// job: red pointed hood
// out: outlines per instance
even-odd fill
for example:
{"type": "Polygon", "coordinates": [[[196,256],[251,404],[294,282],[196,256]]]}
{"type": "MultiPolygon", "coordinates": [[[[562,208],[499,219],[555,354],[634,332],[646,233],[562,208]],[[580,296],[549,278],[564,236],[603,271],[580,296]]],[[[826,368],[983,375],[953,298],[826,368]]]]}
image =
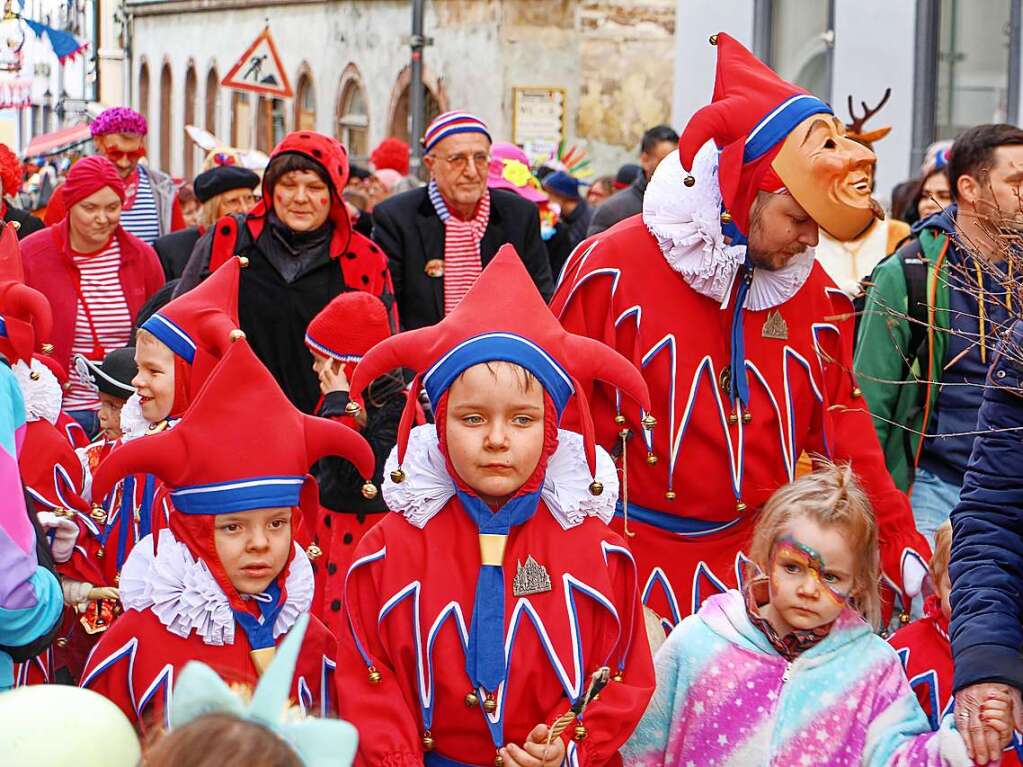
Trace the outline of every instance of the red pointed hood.
{"type": "MultiPolygon", "coordinates": [[[[435,405],[460,373],[476,364],[491,361],[505,361],[517,364],[532,372],[544,387],[560,416],[572,394],[583,398],[583,391],[596,379],[618,388],[648,413],[650,406],[648,388],[638,370],[616,351],[596,341],[567,332],[554,317],[540,295],[513,246],[505,244],[455,310],[437,324],[389,337],[369,350],[355,370],[350,395],[356,402],[372,380],[396,368],[411,368],[418,373],[398,432],[398,461],[402,461],[411,427],[416,391],[421,382],[435,405]]],[[[581,401],[582,427],[591,474],[595,469],[593,426],[586,404],[581,401]]]]}
{"type": "Polygon", "coordinates": [[[169,487],[176,511],[191,515],[206,515],[255,509],[298,505],[300,489],[310,466],[325,455],[338,455],[352,462],[367,480],[373,476],[374,456],[367,442],[356,432],[335,422],[303,414],[294,407],[243,338],[230,348],[180,422],[173,429],[123,444],[111,454],[94,474],[93,496],[104,498],[118,479],[129,474],[152,473],[169,487]]]}
{"type": "MultiPolygon", "coordinates": [[[[312,131],[295,131],[288,134],[271,152],[270,163],[287,153],[300,155],[320,166],[331,189],[331,205],[328,217],[334,227],[330,250],[331,257],[336,258],[346,251],[352,236],[351,221],[342,196],[349,177],[349,163],[347,151],[343,145],[332,137],[312,131]]],[[[272,190],[268,188],[265,174],[261,200],[247,216],[247,224],[254,239],[258,239],[273,204],[272,190]]]]}
{"type": "Polygon", "coordinates": [[[731,36],[721,32],[712,38],[717,47],[717,68],[712,102],[695,113],[681,134],[679,149],[682,168],[692,169],[697,152],[711,139],[720,150],[718,174],[723,204],[742,233],[749,235],[749,212],[759,191],[776,192],[785,188],[821,226],[840,239],[846,239],[866,227],[873,214],[868,191],[862,192],[859,176],[863,165],[869,165],[872,178],[874,155],[868,149],[855,150],[845,145],[854,143],[844,137],[844,125],[834,117],[832,107],[795,85],[785,81],[731,36]],[[815,115],[822,119],[833,145],[827,150],[840,154],[851,167],[830,181],[814,163],[814,151],[819,156],[827,147],[807,146],[806,135],[815,115]],[[856,178],[845,178],[855,171],[856,178]],[[787,141],[794,133],[796,141],[787,141]]]}
{"type": "Polygon", "coordinates": [[[176,365],[175,370],[189,380],[175,383],[184,402],[175,402],[174,412],[179,413],[196,396],[215,365],[225,354],[239,333],[238,302],[239,273],[245,262],[243,258],[233,257],[228,260],[209,277],[192,290],[171,301],[146,320],[141,327],[152,334],[173,351],[178,359],[184,363],[176,365]]]}
{"type": "Polygon", "coordinates": [[[48,301],[43,294],[24,284],[24,272],[14,225],[8,221],[0,231],[0,353],[4,354],[12,364],[20,360],[30,364],[34,353],[41,350],[44,343],[49,337],[52,329],[52,312],[48,301]]]}

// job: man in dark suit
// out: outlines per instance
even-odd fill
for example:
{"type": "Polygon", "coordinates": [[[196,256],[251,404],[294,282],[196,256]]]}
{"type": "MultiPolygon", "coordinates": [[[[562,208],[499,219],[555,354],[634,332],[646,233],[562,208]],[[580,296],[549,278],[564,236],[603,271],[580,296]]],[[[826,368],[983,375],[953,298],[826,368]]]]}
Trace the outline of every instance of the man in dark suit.
{"type": "Polygon", "coordinates": [[[487,190],[491,137],[484,123],[466,112],[449,112],[436,118],[424,134],[424,161],[431,173],[430,185],[391,197],[374,208],[373,238],[388,255],[402,329],[407,330],[436,324],[458,302],[503,244],[512,243],[546,301],[553,293],[553,281],[546,250],[540,236],[537,206],[509,190],[487,190]]]}

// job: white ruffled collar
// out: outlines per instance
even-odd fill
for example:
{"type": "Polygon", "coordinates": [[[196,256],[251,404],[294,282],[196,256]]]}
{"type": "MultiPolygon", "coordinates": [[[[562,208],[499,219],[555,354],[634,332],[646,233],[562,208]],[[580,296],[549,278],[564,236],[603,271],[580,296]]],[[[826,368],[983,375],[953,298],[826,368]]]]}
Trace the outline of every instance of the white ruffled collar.
{"type": "Polygon", "coordinates": [[[32,358],[30,366],[23,361],[15,362],[11,367],[23,396],[27,421],[45,420],[55,425],[62,406],[63,392],[59,382],[50,369],[38,360],[32,358]]]}
{"type": "MultiPolygon", "coordinates": [[[[610,456],[600,446],[596,448],[597,470],[595,479],[605,486],[601,495],[593,496],[588,489],[592,481],[585,459],[582,436],[574,432],[559,429],[558,448],[549,460],[541,494],[546,506],[564,530],[581,524],[587,516],[596,516],[607,524],[614,515],[619,486],[617,470],[610,456]]],[[[435,424],[424,424],[411,431],[402,469],[405,475],[404,482],[396,483],[389,476],[398,466],[397,449],[393,449],[386,463],[382,488],[384,500],[389,508],[400,513],[415,527],[422,528],[439,512],[456,492],[455,483],[447,471],[445,459],[440,449],[435,424]]]]}
{"type": "MultiPolygon", "coordinates": [[[[160,530],[157,550],[154,554],[152,535],[146,536],[134,546],[123,566],[119,582],[120,596],[124,609],[151,610],[170,633],[186,638],[194,631],[207,645],[233,645],[236,622],[228,599],[203,560],[195,558],[186,545],[176,540],[169,529],[160,530]]],[[[295,552],[285,584],[286,600],[275,621],[273,635],[275,639],[288,631],[300,615],[308,611],[313,600],[314,578],[311,566],[305,552],[296,543],[295,552]]]]}
{"type": "MultiPolygon", "coordinates": [[[[697,182],[690,188],[682,181],[687,174],[683,169],[677,152],[669,153],[659,165],[649,183],[644,196],[643,219],[649,231],[657,240],[667,262],[696,291],[724,305],[729,297],[734,279],[746,256],[746,247],[729,245],[725,242],[720,225],[721,198],[718,180],[718,153],[712,141],[708,142],[697,155],[692,173],[697,182]]],[[[756,270],[745,303],[746,308],[756,311],[773,308],[787,301],[803,286],[812,269],[815,251],[810,247],[778,271],[756,270]]]]}

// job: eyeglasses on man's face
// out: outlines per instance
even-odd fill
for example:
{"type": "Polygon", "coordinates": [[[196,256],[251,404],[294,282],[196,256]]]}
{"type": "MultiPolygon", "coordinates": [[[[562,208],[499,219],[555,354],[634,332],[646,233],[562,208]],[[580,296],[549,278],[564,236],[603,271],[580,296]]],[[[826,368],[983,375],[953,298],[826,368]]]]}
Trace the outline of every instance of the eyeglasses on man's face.
{"type": "Polygon", "coordinates": [[[440,155],[436,157],[444,162],[454,170],[459,172],[465,170],[471,161],[477,170],[485,173],[488,168],[491,158],[488,153],[480,152],[474,153],[460,153],[444,156],[440,155]]]}

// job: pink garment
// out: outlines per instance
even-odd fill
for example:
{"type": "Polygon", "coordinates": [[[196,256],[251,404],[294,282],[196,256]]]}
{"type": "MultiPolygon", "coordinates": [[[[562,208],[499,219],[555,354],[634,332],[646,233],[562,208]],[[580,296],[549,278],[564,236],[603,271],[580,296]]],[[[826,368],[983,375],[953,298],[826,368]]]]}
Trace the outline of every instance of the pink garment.
{"type": "Polygon", "coordinates": [[[526,199],[537,204],[548,201],[548,196],[540,187],[539,183],[530,170],[528,157],[522,149],[516,145],[504,142],[498,142],[492,145],[487,185],[491,189],[506,189],[514,192],[526,199]]]}

